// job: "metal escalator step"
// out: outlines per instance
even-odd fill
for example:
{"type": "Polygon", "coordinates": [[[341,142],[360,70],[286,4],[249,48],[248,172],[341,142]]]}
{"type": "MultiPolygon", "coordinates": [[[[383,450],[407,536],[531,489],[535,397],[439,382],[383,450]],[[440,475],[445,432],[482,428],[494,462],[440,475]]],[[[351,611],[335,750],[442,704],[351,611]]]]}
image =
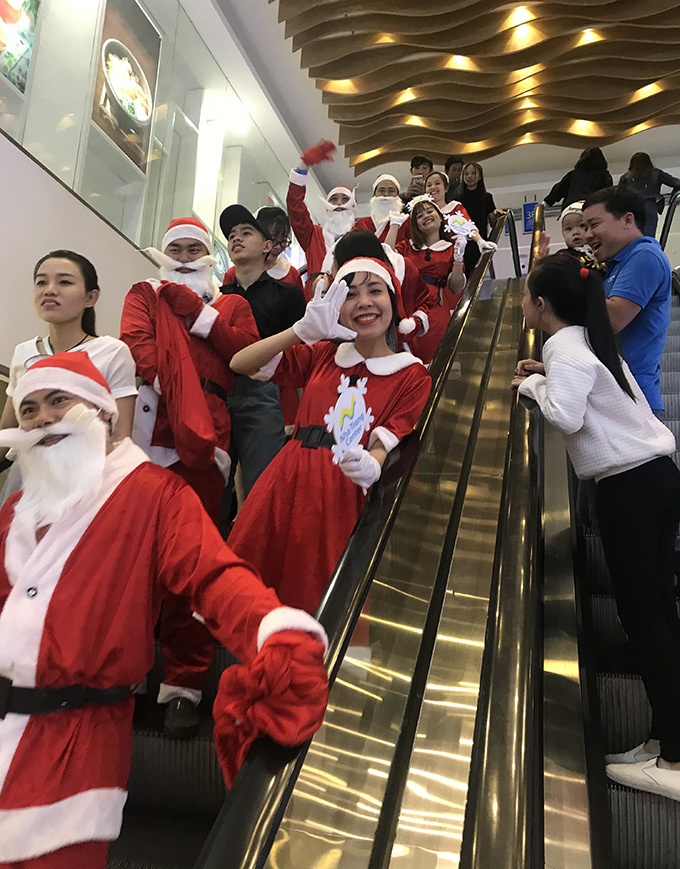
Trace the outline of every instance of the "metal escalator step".
{"type": "Polygon", "coordinates": [[[132,762],[128,788],[129,793],[126,811],[161,817],[189,819],[214,819],[225,798],[226,792],[212,737],[212,718],[205,717],[201,723],[201,733],[196,738],[185,740],[169,739],[155,729],[136,730],[133,737],[132,762]]]}
{"type": "Polygon", "coordinates": [[[662,394],[662,398],[665,408],[664,421],[680,419],[680,393],[671,393],[669,394],[662,394]]]}
{"type": "Polygon", "coordinates": [[[680,803],[657,795],[633,790],[610,783],[609,791],[614,849],[614,869],[677,869],[680,864],[680,803]]]}
{"type": "Polygon", "coordinates": [[[660,389],[662,395],[676,394],[680,393],[680,371],[674,370],[661,370],[660,389]]]}
{"type": "Polygon", "coordinates": [[[663,355],[661,364],[662,366],[662,371],[671,372],[676,372],[680,371],[680,352],[666,351],[663,355]]]}
{"type": "Polygon", "coordinates": [[[602,743],[606,753],[622,752],[634,747],[649,738],[651,723],[651,712],[642,681],[639,676],[624,674],[598,673],[596,680],[602,727],[602,743]]]}
{"type": "Polygon", "coordinates": [[[604,651],[612,650],[624,645],[627,638],[618,618],[615,599],[609,595],[593,595],[590,601],[593,635],[592,639],[598,648],[604,651]]]}
{"type": "MultiPolygon", "coordinates": [[[[680,334],[680,316],[676,317],[673,316],[674,311],[672,311],[671,318],[668,331],[668,335],[673,335],[680,334]]],[[[675,313],[679,313],[676,310],[675,313]]]]}
{"type": "Polygon", "coordinates": [[[680,351],[680,334],[671,334],[669,333],[667,337],[665,348],[665,352],[680,351]]]}
{"type": "Polygon", "coordinates": [[[612,594],[613,590],[600,538],[596,535],[584,534],[587,584],[588,593],[595,594],[612,594]]]}
{"type": "Polygon", "coordinates": [[[107,864],[107,869],[192,869],[212,826],[210,821],[195,821],[160,818],[126,813],[120,837],[110,846],[107,864]]]}

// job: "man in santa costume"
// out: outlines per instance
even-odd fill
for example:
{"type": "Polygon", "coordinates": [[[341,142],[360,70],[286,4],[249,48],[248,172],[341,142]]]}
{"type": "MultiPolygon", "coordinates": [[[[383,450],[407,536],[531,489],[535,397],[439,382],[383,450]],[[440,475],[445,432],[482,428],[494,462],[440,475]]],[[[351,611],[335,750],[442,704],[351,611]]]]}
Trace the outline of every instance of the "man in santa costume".
{"type": "MultiPolygon", "coordinates": [[[[381,243],[385,243],[390,225],[390,218],[394,219],[394,215],[402,212],[404,204],[399,195],[399,184],[396,178],[392,175],[384,173],[379,175],[373,183],[373,193],[370,203],[370,217],[359,218],[354,225],[354,229],[367,229],[378,237],[381,243]]],[[[400,226],[398,240],[408,239],[408,215],[405,215],[403,222],[400,226]]]]}
{"type": "Polygon", "coordinates": [[[114,444],[110,438],[118,409],[105,380],[83,351],[39,360],[22,378],[12,398],[20,428],[0,432],[0,444],[13,450],[22,472],[23,487],[0,510],[0,867],[20,869],[104,869],[108,842],[119,836],[131,756],[133,703],[129,686],[141,682],[154,661],[153,628],[165,593],[185,595],[216,637],[244,663],[224,672],[214,707],[216,745],[228,787],[253,739],[264,734],[291,746],[310,737],[321,723],[327,697],[323,628],[308,614],[282,607],[273,591],[225,545],[194,492],[176,475],[152,463],[129,438],[114,444]]]}
{"type": "Polygon", "coordinates": [[[334,187],[323,202],[327,212],[327,216],[323,226],[315,225],[305,203],[305,196],[309,167],[323,162],[332,161],[336,146],[328,140],[322,139],[314,146],[308,148],[302,156],[299,165],[291,171],[287,199],[287,208],[293,231],[305,253],[307,261],[307,276],[305,286],[305,294],[308,302],[313,293],[313,286],[320,275],[330,275],[333,258],[333,249],[337,240],[355,225],[357,206],[355,192],[346,186],[334,187]]]}
{"type": "MultiPolygon", "coordinates": [[[[228,364],[236,352],[259,338],[250,307],[243,299],[222,296],[212,281],[212,243],[205,226],[193,218],[173,219],[158,250],[149,249],[160,265],[160,281],[152,279],[135,284],[126,295],[121,322],[121,339],[129,346],[142,381],[137,398],[133,438],[154,463],[174,470],[195,490],[213,521],[219,523],[225,481],[229,478],[231,425],[226,402],[235,381],[228,364]]],[[[157,701],[166,705],[166,734],[186,738],[198,730],[199,720],[196,708],[200,701],[203,677],[211,662],[214,643],[208,631],[192,617],[189,601],[168,596],[163,607],[159,638],[165,661],[165,676],[157,701]]]]}

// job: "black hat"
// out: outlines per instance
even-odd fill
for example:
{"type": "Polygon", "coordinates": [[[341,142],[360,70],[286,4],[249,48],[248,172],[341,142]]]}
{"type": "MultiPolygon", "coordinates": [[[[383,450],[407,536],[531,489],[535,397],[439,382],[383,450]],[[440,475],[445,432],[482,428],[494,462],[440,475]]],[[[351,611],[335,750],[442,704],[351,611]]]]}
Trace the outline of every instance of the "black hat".
{"type": "Polygon", "coordinates": [[[240,224],[246,224],[253,227],[267,240],[271,240],[271,236],[267,229],[264,227],[246,207],[240,204],[233,204],[224,209],[220,216],[220,228],[226,240],[234,227],[240,224]]]}

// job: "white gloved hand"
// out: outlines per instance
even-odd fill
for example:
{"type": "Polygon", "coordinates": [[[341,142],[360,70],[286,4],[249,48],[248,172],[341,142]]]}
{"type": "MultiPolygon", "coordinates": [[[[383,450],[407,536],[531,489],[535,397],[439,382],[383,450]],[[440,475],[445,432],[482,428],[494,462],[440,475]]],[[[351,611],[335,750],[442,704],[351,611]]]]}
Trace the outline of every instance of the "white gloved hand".
{"type": "Polygon", "coordinates": [[[303,318],[293,324],[293,329],[296,335],[306,344],[313,344],[320,340],[331,339],[339,339],[345,341],[351,341],[355,339],[357,333],[341,325],[338,321],[340,310],[347,296],[348,288],[345,280],[338,282],[333,282],[322,298],[324,281],[317,282],[313,297],[308,304],[303,318]]]}
{"type": "Polygon", "coordinates": [[[468,241],[468,238],[465,236],[456,236],[454,244],[454,262],[462,262],[463,260],[468,241]]]}
{"type": "Polygon", "coordinates": [[[414,317],[411,317],[403,319],[399,322],[398,330],[399,334],[404,335],[408,335],[415,331],[417,327],[417,323],[414,317]]]}
{"type": "Polygon", "coordinates": [[[339,467],[345,475],[365,492],[380,477],[382,468],[379,462],[365,448],[358,446],[345,451],[339,463],[339,467]]]}
{"type": "Polygon", "coordinates": [[[488,251],[492,251],[494,252],[498,249],[498,245],[493,242],[485,240],[480,237],[477,243],[480,253],[484,253],[488,251]]]}
{"type": "Polygon", "coordinates": [[[409,218],[408,214],[401,212],[390,212],[388,216],[389,224],[399,226],[403,225],[409,218]]]}

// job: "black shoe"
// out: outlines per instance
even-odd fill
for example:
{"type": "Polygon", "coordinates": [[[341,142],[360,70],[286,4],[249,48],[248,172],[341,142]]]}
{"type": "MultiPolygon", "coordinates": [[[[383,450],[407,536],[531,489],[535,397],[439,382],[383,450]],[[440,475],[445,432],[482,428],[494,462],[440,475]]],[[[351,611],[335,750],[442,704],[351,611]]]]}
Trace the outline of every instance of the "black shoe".
{"type": "Polygon", "coordinates": [[[189,700],[185,698],[174,698],[167,703],[164,718],[164,735],[170,738],[181,739],[188,739],[198,734],[200,719],[197,707],[189,700]]]}

